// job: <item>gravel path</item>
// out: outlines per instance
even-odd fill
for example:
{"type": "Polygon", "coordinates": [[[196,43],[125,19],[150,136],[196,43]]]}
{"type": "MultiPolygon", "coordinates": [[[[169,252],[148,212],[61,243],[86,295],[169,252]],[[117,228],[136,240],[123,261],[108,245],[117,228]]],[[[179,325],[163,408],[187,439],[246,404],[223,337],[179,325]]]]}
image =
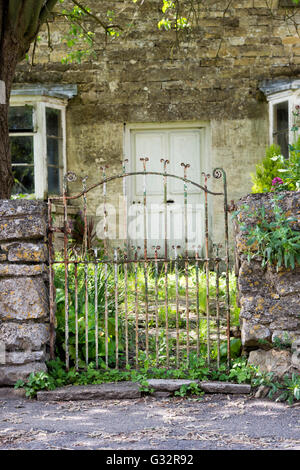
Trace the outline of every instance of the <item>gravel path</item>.
{"type": "Polygon", "coordinates": [[[275,449],[300,450],[300,407],[296,405],[292,406],[263,399],[254,399],[248,396],[206,395],[199,399],[170,398],[161,400],[150,397],[131,400],[118,400],[66,402],[51,403],[19,398],[0,398],[0,449],[50,449],[153,450],[266,450],[275,449]]]}

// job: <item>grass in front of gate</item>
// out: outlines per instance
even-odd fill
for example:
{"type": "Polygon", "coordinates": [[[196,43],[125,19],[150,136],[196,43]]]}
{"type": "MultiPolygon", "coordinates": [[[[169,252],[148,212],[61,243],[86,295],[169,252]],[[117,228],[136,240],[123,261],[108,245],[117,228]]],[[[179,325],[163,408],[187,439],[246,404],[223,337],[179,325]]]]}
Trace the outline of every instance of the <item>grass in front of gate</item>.
{"type": "MultiPolygon", "coordinates": [[[[146,287],[144,265],[140,262],[135,273],[133,268],[128,270],[127,283],[127,310],[130,359],[134,363],[133,356],[135,352],[136,318],[135,303],[138,302],[139,341],[139,363],[144,363],[146,359],[152,366],[156,365],[155,350],[156,304],[158,305],[159,349],[159,365],[163,367],[166,355],[166,316],[165,301],[166,289],[164,267],[156,275],[154,266],[149,265],[146,275],[148,288],[148,308],[149,354],[147,360],[145,356],[146,287]],[[137,300],[135,293],[136,282],[138,287],[137,300]]],[[[167,281],[168,313],[169,345],[171,366],[175,365],[176,331],[176,311],[179,310],[178,319],[180,344],[180,363],[187,363],[187,358],[184,350],[187,341],[186,303],[186,280],[184,269],[179,270],[177,278],[174,268],[168,272],[167,281]],[[176,282],[178,291],[177,306],[176,302],[176,282]]],[[[114,265],[108,266],[107,277],[108,344],[109,367],[114,367],[116,351],[115,330],[115,310],[117,296],[120,364],[124,363],[125,340],[125,281],[124,270],[119,265],[118,272],[118,290],[116,290],[114,265]]],[[[57,309],[56,314],[56,355],[64,361],[65,349],[65,268],[63,264],[54,264],[57,309]]],[[[85,294],[85,266],[78,264],[78,340],[79,368],[85,367],[85,342],[86,326],[85,313],[86,309],[85,294]]],[[[87,270],[88,298],[88,339],[89,361],[95,361],[96,348],[95,333],[95,265],[89,264],[87,270]]],[[[105,303],[105,273],[103,265],[98,264],[98,339],[99,365],[105,365],[105,327],[104,323],[105,303]]],[[[199,315],[203,317],[198,324],[201,357],[206,358],[207,327],[206,312],[206,272],[199,268],[198,277],[199,315]]],[[[69,294],[69,353],[72,366],[75,362],[76,353],[75,346],[75,288],[74,265],[70,264],[68,288],[69,294]]],[[[190,345],[192,349],[196,347],[195,326],[197,321],[196,302],[197,291],[196,270],[195,265],[188,268],[188,280],[190,323],[190,345]]],[[[211,271],[209,275],[210,297],[210,313],[211,357],[216,359],[216,273],[211,271]]],[[[226,321],[225,303],[226,299],[226,279],[223,272],[219,278],[219,299],[221,322],[221,357],[226,355],[226,338],[224,332],[226,321]]],[[[239,309],[236,303],[236,278],[231,272],[229,278],[231,313],[231,326],[239,326],[239,309]]],[[[240,348],[240,339],[231,338],[232,354],[236,355],[240,348]]]]}

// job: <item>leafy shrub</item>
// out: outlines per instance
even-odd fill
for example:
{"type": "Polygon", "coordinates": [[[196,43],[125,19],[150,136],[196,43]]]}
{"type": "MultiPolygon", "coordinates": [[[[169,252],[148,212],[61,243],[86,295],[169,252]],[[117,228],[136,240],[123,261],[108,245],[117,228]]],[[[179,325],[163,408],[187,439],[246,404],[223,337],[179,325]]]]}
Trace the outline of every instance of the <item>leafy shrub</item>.
{"type": "Polygon", "coordinates": [[[270,192],[275,190],[288,190],[295,191],[300,190],[300,138],[298,138],[293,145],[289,145],[289,158],[285,158],[281,153],[280,147],[276,145],[271,145],[266,151],[266,155],[262,162],[256,165],[256,174],[251,174],[252,180],[254,184],[252,188],[252,193],[270,192]]]}
{"type": "Polygon", "coordinates": [[[279,146],[272,144],[266,151],[265,157],[263,158],[262,162],[256,165],[256,174],[251,174],[252,180],[253,182],[252,193],[260,193],[270,191],[272,188],[272,180],[278,176],[278,171],[281,167],[281,163],[277,159],[281,154],[281,150],[279,146]]]}
{"type": "MultiPolygon", "coordinates": [[[[297,220],[295,217],[287,217],[280,207],[278,203],[282,196],[278,194],[274,193],[273,214],[274,216],[270,222],[266,217],[265,207],[264,206],[250,215],[258,219],[254,227],[248,226],[244,223],[240,224],[241,230],[247,234],[247,245],[253,249],[255,246],[255,251],[248,251],[248,259],[258,256],[262,258],[262,266],[269,264],[273,264],[279,267],[283,266],[294,269],[296,262],[300,265],[300,233],[292,229],[291,223],[297,220]]],[[[244,211],[249,209],[246,205],[240,209],[244,211]]],[[[238,210],[233,216],[237,216],[238,210]]]]}
{"type": "Polygon", "coordinates": [[[290,154],[289,159],[285,159],[282,155],[273,156],[273,162],[279,165],[278,172],[278,176],[282,177],[282,183],[280,183],[280,190],[287,190],[296,191],[300,190],[300,137],[294,145],[290,145],[290,154]]]}

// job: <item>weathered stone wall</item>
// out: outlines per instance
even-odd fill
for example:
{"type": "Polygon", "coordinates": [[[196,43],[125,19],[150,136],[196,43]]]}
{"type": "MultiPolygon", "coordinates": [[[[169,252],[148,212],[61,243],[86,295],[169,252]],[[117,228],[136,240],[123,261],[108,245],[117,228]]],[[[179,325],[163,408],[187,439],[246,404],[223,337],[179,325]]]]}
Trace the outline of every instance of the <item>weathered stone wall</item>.
{"type": "MultiPolygon", "coordinates": [[[[295,269],[278,268],[268,265],[264,269],[259,258],[248,261],[245,251],[249,249],[246,232],[240,230],[240,225],[236,222],[236,268],[238,276],[238,284],[239,300],[241,309],[240,314],[241,334],[242,344],[245,350],[253,351],[250,355],[251,360],[256,363],[263,362],[265,368],[279,361],[285,371],[291,364],[292,356],[294,365],[300,367],[300,356],[298,360],[295,355],[300,353],[300,266],[296,265],[295,269]],[[292,350],[279,353],[269,349],[279,340],[282,345],[291,346],[292,350]],[[267,351],[255,351],[258,349],[267,351]]],[[[274,201],[272,193],[248,195],[237,202],[237,208],[248,207],[239,213],[238,218],[240,222],[245,222],[247,226],[255,226],[258,220],[255,214],[260,212],[260,208],[264,206],[267,218],[271,221],[274,201]]],[[[297,219],[293,224],[293,229],[300,232],[300,191],[296,192],[285,192],[283,198],[279,202],[287,217],[292,216],[297,219]]]]}
{"type": "Polygon", "coordinates": [[[46,237],[47,233],[47,205],[42,202],[26,200],[0,200],[0,346],[0,385],[12,385],[19,379],[25,379],[31,372],[46,371],[45,361],[47,357],[47,345],[49,341],[49,317],[47,251],[46,237]]]}

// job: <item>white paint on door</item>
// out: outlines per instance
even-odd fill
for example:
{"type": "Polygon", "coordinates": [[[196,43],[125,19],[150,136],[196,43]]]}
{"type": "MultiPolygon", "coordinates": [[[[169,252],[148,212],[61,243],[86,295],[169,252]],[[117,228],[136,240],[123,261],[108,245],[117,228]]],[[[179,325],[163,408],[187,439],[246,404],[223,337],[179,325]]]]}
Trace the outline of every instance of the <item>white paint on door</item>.
{"type": "MultiPolygon", "coordinates": [[[[128,236],[132,245],[144,247],[144,238],[147,237],[147,249],[149,257],[154,255],[154,246],[161,245],[160,256],[165,255],[165,237],[167,241],[168,256],[173,257],[174,253],[173,245],[181,245],[180,253],[184,253],[185,248],[192,253],[197,247],[201,247],[199,251],[203,253],[204,231],[204,192],[195,186],[188,184],[187,189],[186,209],[187,213],[187,224],[185,224],[185,212],[184,181],[171,177],[167,177],[167,205],[164,204],[164,177],[159,175],[139,175],[128,178],[127,184],[128,194],[128,236]],[[146,188],[146,212],[144,206],[144,184],[146,188]],[[184,242],[187,235],[187,244],[184,242]]],[[[201,172],[206,170],[205,152],[207,145],[207,126],[203,125],[170,125],[157,126],[143,125],[127,127],[125,135],[125,154],[129,161],[129,171],[134,172],[143,172],[143,164],[140,158],[148,158],[146,172],[165,172],[161,159],[169,160],[166,170],[168,174],[184,177],[182,163],[188,163],[187,178],[201,185],[201,172]]]]}

